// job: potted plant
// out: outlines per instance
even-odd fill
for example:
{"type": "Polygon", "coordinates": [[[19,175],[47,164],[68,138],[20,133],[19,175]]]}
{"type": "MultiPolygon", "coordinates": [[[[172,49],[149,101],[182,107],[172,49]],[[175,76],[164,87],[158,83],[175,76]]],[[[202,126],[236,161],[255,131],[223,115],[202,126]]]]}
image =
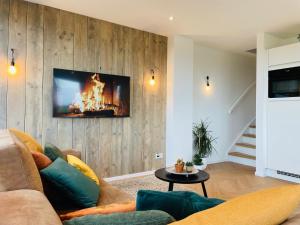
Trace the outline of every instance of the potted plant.
{"type": "Polygon", "coordinates": [[[193,128],[193,142],[194,150],[193,161],[197,169],[203,170],[206,168],[207,164],[207,158],[211,155],[213,150],[214,150],[213,141],[214,143],[215,139],[211,134],[211,131],[208,130],[208,125],[205,121],[201,121],[199,124],[195,124],[193,128]]]}
{"type": "Polygon", "coordinates": [[[182,159],[178,159],[175,165],[175,171],[178,173],[182,173],[184,168],[184,163],[182,159]]]}
{"type": "Polygon", "coordinates": [[[186,162],[185,166],[186,164],[186,172],[191,173],[193,171],[194,167],[194,166],[193,162],[186,162]]]}

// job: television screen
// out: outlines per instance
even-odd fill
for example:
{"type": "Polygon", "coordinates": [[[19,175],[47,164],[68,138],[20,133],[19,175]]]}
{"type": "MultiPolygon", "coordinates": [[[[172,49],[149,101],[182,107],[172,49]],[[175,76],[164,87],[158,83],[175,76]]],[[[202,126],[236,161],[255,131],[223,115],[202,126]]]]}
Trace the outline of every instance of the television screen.
{"type": "Polygon", "coordinates": [[[125,76],[110,75],[106,74],[86,72],[58,69],[54,69],[53,74],[53,116],[56,117],[79,118],[96,117],[130,117],[130,78],[125,76]]]}

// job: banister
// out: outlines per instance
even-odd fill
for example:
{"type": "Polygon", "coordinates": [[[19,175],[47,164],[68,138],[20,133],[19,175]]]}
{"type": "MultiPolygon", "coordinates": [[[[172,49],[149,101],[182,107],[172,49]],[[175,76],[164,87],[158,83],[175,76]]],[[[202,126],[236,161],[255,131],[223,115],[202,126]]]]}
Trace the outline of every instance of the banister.
{"type": "Polygon", "coordinates": [[[228,111],[229,114],[233,113],[232,112],[235,108],[240,102],[248,93],[255,85],[256,83],[256,81],[253,81],[244,91],[233,103],[229,110],[228,111]]]}

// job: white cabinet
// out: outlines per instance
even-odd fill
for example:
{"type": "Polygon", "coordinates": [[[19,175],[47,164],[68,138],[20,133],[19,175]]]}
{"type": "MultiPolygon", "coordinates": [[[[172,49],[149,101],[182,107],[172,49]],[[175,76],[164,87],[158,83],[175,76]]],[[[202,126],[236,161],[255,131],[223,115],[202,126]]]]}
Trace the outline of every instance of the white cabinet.
{"type": "Polygon", "coordinates": [[[274,66],[278,65],[287,64],[298,62],[300,62],[300,43],[294,43],[296,44],[292,44],[275,48],[269,49],[269,63],[268,61],[269,66],[274,66]]]}
{"type": "Polygon", "coordinates": [[[286,101],[269,101],[267,108],[267,128],[268,132],[267,139],[267,167],[270,169],[283,171],[296,174],[300,174],[300,101],[296,100],[286,101]]]}

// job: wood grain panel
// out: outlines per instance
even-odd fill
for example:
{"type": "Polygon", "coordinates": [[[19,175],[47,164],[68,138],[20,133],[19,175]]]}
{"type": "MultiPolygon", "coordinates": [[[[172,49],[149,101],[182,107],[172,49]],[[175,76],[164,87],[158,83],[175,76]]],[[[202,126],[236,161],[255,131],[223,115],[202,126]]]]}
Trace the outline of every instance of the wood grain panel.
{"type": "Polygon", "coordinates": [[[52,111],[52,99],[53,77],[53,70],[59,63],[58,51],[57,34],[58,29],[59,25],[59,11],[56,9],[45,7],[44,12],[44,64],[43,87],[43,134],[42,139],[44,144],[48,142],[55,144],[58,139],[58,123],[57,119],[52,117],[53,112],[52,111]]]}
{"type": "Polygon", "coordinates": [[[155,160],[153,155],[157,152],[165,153],[165,122],[167,38],[142,31],[44,6],[37,5],[20,0],[0,0],[0,88],[0,128],[15,127],[28,132],[44,144],[50,142],[61,148],[75,148],[81,151],[83,158],[95,171],[100,176],[106,177],[138,172],[149,170],[164,166],[164,160],[155,160]],[[52,118],[52,107],[53,68],[59,68],[83,71],[99,72],[131,77],[131,116],[127,118],[73,119],[52,118]],[[8,51],[11,47],[16,48],[16,60],[18,71],[17,76],[7,79],[6,73],[8,58],[8,51]],[[151,68],[156,68],[156,78],[157,84],[153,87],[149,86],[150,72],[151,68]]]}
{"type": "Polygon", "coordinates": [[[43,32],[43,6],[35,4],[29,3],[28,2],[27,24],[27,41],[26,76],[26,102],[25,125],[25,131],[29,133],[40,142],[42,142],[42,117],[43,103],[42,99],[43,93],[43,32]]]}
{"type": "MultiPolygon", "coordinates": [[[[100,153],[99,148],[100,138],[100,128],[98,119],[86,119],[86,127],[85,131],[86,139],[86,161],[96,173],[98,176],[103,175],[103,165],[100,165],[100,153]]],[[[97,30],[98,26],[98,22],[96,19],[88,18],[88,28],[87,32],[88,42],[88,71],[96,71],[98,67],[98,63],[99,59],[97,60],[99,49],[97,38],[99,38],[98,32],[97,30]]]]}
{"type": "Polygon", "coordinates": [[[132,30],[132,58],[132,70],[131,93],[132,91],[131,98],[131,131],[132,129],[131,137],[131,141],[130,157],[134,163],[131,163],[129,171],[132,173],[136,171],[140,172],[145,170],[144,158],[143,157],[145,152],[143,146],[144,141],[143,138],[143,127],[144,121],[143,117],[144,113],[143,108],[143,103],[144,77],[144,67],[145,57],[144,50],[145,52],[144,37],[144,33],[136,30],[132,30]]]}
{"type": "MultiPolygon", "coordinates": [[[[131,119],[127,118],[124,118],[122,122],[123,122],[123,124],[121,134],[121,157],[118,157],[121,159],[119,164],[121,165],[120,168],[120,174],[122,174],[122,171],[130,171],[131,167],[131,165],[129,162],[133,159],[129,158],[131,157],[131,152],[132,147],[131,142],[132,135],[130,134],[132,133],[131,126],[131,119]]],[[[124,44],[124,75],[129,76],[130,76],[131,80],[131,86],[132,88],[133,70],[134,65],[133,62],[133,37],[132,32],[133,34],[133,29],[129,28],[125,27],[127,28],[123,28],[124,44]]],[[[131,89],[130,98],[131,100],[133,96],[133,89],[131,89]]],[[[132,107],[132,102],[131,105],[132,107]]]]}
{"type": "MultiPolygon", "coordinates": [[[[110,74],[113,73],[113,28],[113,24],[103,21],[97,21],[97,42],[98,50],[96,53],[97,67],[101,72],[110,74]]],[[[113,133],[112,128],[113,120],[104,118],[97,120],[100,128],[100,137],[98,151],[98,161],[95,163],[99,164],[97,169],[97,173],[101,176],[108,177],[115,171],[114,166],[111,161],[112,155],[112,147],[113,133]]]]}
{"type": "Polygon", "coordinates": [[[25,85],[26,63],[26,55],[27,17],[27,2],[16,0],[11,0],[10,3],[9,30],[9,49],[15,49],[15,57],[16,67],[18,71],[18,76],[10,76],[8,80],[7,103],[7,127],[14,127],[19,129],[24,130],[25,125],[24,121],[25,109],[25,85]]]}
{"type": "MultiPolygon", "coordinates": [[[[124,160],[122,157],[122,141],[123,121],[125,120],[118,118],[113,118],[112,121],[112,148],[110,152],[111,156],[111,167],[109,175],[114,174],[122,174],[122,160],[124,160]]],[[[124,51],[125,46],[124,31],[125,28],[123,26],[115,25],[113,28],[112,44],[113,49],[112,50],[112,74],[124,75],[124,67],[125,63],[124,59],[125,55],[125,49],[124,51]]]]}
{"type": "MultiPolygon", "coordinates": [[[[59,27],[57,33],[58,52],[59,62],[56,67],[64,69],[68,69],[73,70],[74,44],[74,14],[60,10],[59,13],[59,27]]],[[[72,124],[72,119],[68,118],[62,118],[64,119],[58,118],[58,137],[57,144],[62,148],[66,149],[72,147],[72,131],[73,127],[72,124]]]]}
{"type": "MultiPolygon", "coordinates": [[[[74,28],[74,70],[88,71],[88,42],[87,31],[88,21],[86,16],[75,15],[74,20],[75,27],[74,28]]],[[[73,119],[73,148],[81,151],[82,160],[86,161],[86,131],[85,133],[86,120],[80,119],[73,119]]]]}
{"type": "Polygon", "coordinates": [[[8,44],[9,12],[9,1],[5,0],[0,0],[0,54],[0,129],[3,129],[7,127],[7,74],[8,58],[7,60],[8,44]]]}

